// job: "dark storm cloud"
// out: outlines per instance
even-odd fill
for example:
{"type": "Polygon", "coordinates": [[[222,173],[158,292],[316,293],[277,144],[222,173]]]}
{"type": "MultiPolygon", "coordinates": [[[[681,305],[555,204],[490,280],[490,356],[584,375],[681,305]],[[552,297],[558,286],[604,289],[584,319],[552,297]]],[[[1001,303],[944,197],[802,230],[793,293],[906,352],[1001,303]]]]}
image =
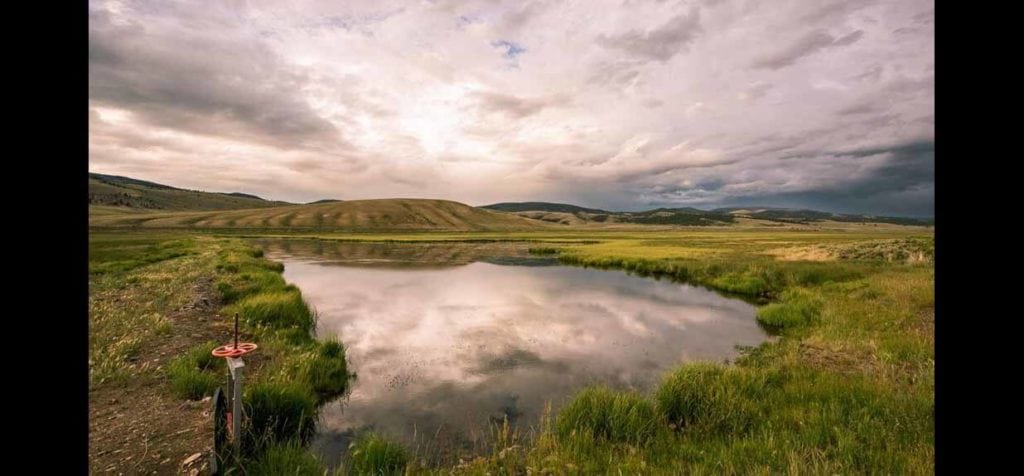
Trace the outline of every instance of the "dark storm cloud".
{"type": "MultiPolygon", "coordinates": [[[[820,155],[831,155],[842,161],[854,161],[884,157],[883,163],[847,180],[840,180],[805,190],[778,193],[768,189],[760,193],[744,195],[738,194],[726,199],[705,203],[703,207],[732,206],[773,206],[795,208],[809,208],[842,213],[862,213],[867,210],[880,215],[932,216],[934,212],[934,143],[929,141],[904,144],[892,147],[870,148],[837,152],[821,152],[820,155]]],[[[693,197],[715,197],[712,193],[728,185],[718,180],[696,183],[689,187],[666,187],[652,188],[649,192],[655,204],[674,203],[670,200],[659,203],[658,197],[686,196],[693,197]]]]}
{"type": "MultiPolygon", "coordinates": [[[[287,147],[303,145],[339,145],[340,132],[329,122],[320,117],[296,91],[302,90],[305,79],[301,74],[284,67],[275,55],[227,18],[221,18],[216,10],[193,9],[176,12],[173,21],[132,21],[126,24],[115,23],[105,10],[93,10],[90,15],[90,79],[89,83],[90,97],[94,104],[130,110],[142,120],[157,126],[287,147]],[[224,22],[212,29],[210,23],[224,22]]],[[[167,13],[165,5],[160,12],[167,13]]]]}
{"type": "Polygon", "coordinates": [[[649,31],[633,30],[623,34],[608,36],[602,34],[597,37],[597,43],[602,47],[621,50],[638,57],[664,62],[670,59],[678,53],[685,51],[689,44],[693,42],[702,31],[700,20],[700,10],[694,7],[688,13],[677,15],[664,24],[649,31]]]}

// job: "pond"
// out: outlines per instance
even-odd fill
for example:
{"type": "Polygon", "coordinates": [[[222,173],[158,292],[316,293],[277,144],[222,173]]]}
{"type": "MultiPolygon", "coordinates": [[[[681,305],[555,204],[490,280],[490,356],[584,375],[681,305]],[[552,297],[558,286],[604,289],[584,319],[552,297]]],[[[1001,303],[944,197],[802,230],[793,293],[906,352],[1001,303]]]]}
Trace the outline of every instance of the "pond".
{"type": "Polygon", "coordinates": [[[524,243],[434,243],[428,244],[338,243],[310,240],[272,241],[259,241],[269,258],[285,263],[284,279],[298,286],[318,315],[317,336],[337,335],[345,345],[350,371],[357,374],[346,396],[323,407],[319,433],[312,446],[331,465],[336,465],[354,434],[370,428],[400,442],[427,459],[452,461],[484,450],[495,426],[506,419],[523,434],[536,427],[547,402],[556,410],[566,397],[591,383],[649,392],[665,371],[689,360],[729,361],[739,356],[738,346],[757,346],[769,336],[756,322],[754,305],[698,287],[630,275],[621,271],[607,271],[559,265],[554,258],[530,256],[524,243]]]}

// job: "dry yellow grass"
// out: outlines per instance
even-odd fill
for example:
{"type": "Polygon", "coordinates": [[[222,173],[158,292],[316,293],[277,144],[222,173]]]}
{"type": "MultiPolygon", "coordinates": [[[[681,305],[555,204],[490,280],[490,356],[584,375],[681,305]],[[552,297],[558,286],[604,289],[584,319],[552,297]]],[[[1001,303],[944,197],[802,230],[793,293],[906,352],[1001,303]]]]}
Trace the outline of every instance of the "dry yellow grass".
{"type": "Polygon", "coordinates": [[[477,208],[453,201],[420,199],[379,199],[300,205],[271,208],[196,212],[161,212],[127,215],[104,213],[95,213],[90,216],[90,226],[113,226],[231,228],[316,228],[374,230],[493,231],[542,229],[555,225],[514,215],[477,208]]]}

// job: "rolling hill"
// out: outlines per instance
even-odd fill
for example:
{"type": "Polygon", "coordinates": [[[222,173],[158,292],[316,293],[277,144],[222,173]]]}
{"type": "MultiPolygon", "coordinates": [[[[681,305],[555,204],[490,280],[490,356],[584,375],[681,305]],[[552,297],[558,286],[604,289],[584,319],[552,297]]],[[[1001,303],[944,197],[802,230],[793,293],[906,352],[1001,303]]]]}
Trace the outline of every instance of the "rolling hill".
{"type": "Polygon", "coordinates": [[[585,225],[591,223],[625,223],[649,225],[679,225],[696,226],[727,225],[735,221],[732,215],[711,211],[705,211],[694,208],[661,208],[638,212],[616,212],[584,207],[568,204],[544,202],[504,202],[480,207],[514,214],[528,218],[566,225],[585,225]]]}
{"type": "Polygon", "coordinates": [[[290,204],[286,202],[264,200],[258,196],[242,193],[219,193],[188,190],[142,180],[119,176],[90,173],[88,178],[89,182],[89,205],[98,206],[110,211],[110,207],[144,210],[221,210],[247,208],[277,207],[290,204]]]}
{"type": "Polygon", "coordinates": [[[879,216],[864,214],[843,214],[804,209],[795,209],[760,207],[749,207],[745,208],[718,208],[711,212],[726,213],[732,215],[779,222],[805,224],[824,221],[830,221],[852,223],[884,223],[900,225],[921,226],[929,226],[934,225],[934,219],[928,219],[904,217],[879,216]]]}
{"type": "Polygon", "coordinates": [[[722,208],[703,210],[691,207],[677,208],[659,208],[645,211],[631,212],[608,211],[561,203],[539,202],[504,202],[481,207],[544,221],[566,225],[585,225],[591,223],[626,223],[652,225],[718,226],[734,224],[742,220],[771,224],[816,225],[830,222],[849,223],[879,223],[912,226],[932,226],[935,220],[929,219],[867,215],[863,214],[842,214],[802,209],[791,209],[766,207],[722,208]]]}
{"type": "Polygon", "coordinates": [[[524,217],[477,208],[453,201],[424,199],[376,199],[333,202],[265,208],[195,212],[108,213],[90,214],[90,226],[178,228],[182,227],[213,228],[301,228],[370,231],[488,231],[543,229],[551,225],[524,217]]]}
{"type": "Polygon", "coordinates": [[[504,202],[478,207],[497,211],[510,212],[539,211],[569,213],[581,213],[606,214],[611,212],[598,209],[587,208],[569,204],[546,202],[504,202]]]}
{"type": "Polygon", "coordinates": [[[934,220],[912,218],[830,213],[811,210],[762,207],[702,209],[692,208],[663,208],[631,212],[611,211],[568,204],[547,202],[506,202],[477,207],[446,200],[418,199],[383,199],[347,201],[324,199],[305,204],[271,201],[246,193],[220,193],[189,190],[126,177],[89,173],[90,225],[118,227],[215,228],[298,228],[361,231],[488,231],[547,229],[554,227],[651,226],[812,226],[846,224],[876,224],[931,226],[934,220]]]}

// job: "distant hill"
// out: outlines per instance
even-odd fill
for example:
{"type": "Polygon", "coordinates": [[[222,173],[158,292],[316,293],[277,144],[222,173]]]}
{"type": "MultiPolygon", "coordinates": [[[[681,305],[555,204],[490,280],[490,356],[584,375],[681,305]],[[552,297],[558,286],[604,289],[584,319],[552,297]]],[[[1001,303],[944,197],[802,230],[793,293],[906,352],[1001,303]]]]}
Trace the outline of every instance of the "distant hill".
{"type": "Polygon", "coordinates": [[[626,223],[668,225],[720,225],[732,223],[734,219],[730,214],[705,211],[693,208],[662,208],[640,212],[615,212],[560,203],[540,202],[508,202],[483,206],[484,208],[507,212],[534,219],[567,225],[581,225],[589,223],[626,223]]]}
{"type": "Polygon", "coordinates": [[[93,214],[90,218],[91,226],[142,227],[249,228],[299,228],[364,231],[493,231],[543,229],[552,225],[518,216],[474,207],[453,201],[422,199],[379,199],[331,202],[257,209],[206,211],[202,212],[169,212],[118,214],[111,213],[93,214]]]}
{"type": "Polygon", "coordinates": [[[290,204],[286,202],[264,200],[257,196],[238,192],[230,193],[219,193],[188,190],[152,182],[119,176],[90,173],[88,178],[89,182],[89,205],[101,207],[118,207],[130,209],[149,210],[217,210],[274,207],[290,204]]]}
{"type": "Polygon", "coordinates": [[[542,202],[507,202],[482,207],[564,225],[584,225],[588,223],[626,223],[660,225],[717,226],[733,224],[739,219],[750,219],[781,224],[797,224],[806,225],[829,221],[852,223],[883,223],[916,226],[930,226],[934,224],[934,220],[926,219],[850,214],[840,214],[802,209],[790,209],[766,207],[724,208],[705,210],[692,207],[672,208],[660,208],[644,211],[632,212],[610,211],[583,207],[570,204],[542,202]]]}
{"type": "Polygon", "coordinates": [[[751,207],[733,208],[722,208],[714,210],[714,212],[727,213],[732,215],[772,221],[804,224],[823,221],[831,221],[855,223],[884,223],[915,226],[933,226],[935,220],[904,217],[879,216],[864,214],[841,214],[805,209],[793,209],[762,207],[751,207]]]}
{"type": "Polygon", "coordinates": [[[776,226],[851,223],[931,226],[935,222],[930,219],[830,213],[812,210],[764,207],[724,208],[705,210],[691,207],[663,208],[633,212],[611,211],[562,203],[540,202],[502,202],[477,208],[453,201],[421,199],[386,199],[345,201],[325,199],[301,205],[278,201],[269,201],[257,196],[240,192],[222,193],[194,191],[127,177],[89,173],[90,224],[94,226],[189,227],[226,228],[307,228],[368,231],[406,230],[485,231],[542,229],[554,226],[648,225],[677,226],[776,226]]]}
{"type": "Polygon", "coordinates": [[[569,204],[545,202],[504,202],[479,207],[482,208],[507,212],[542,211],[551,212],[574,213],[584,213],[605,214],[610,212],[604,210],[587,208],[569,204]]]}

